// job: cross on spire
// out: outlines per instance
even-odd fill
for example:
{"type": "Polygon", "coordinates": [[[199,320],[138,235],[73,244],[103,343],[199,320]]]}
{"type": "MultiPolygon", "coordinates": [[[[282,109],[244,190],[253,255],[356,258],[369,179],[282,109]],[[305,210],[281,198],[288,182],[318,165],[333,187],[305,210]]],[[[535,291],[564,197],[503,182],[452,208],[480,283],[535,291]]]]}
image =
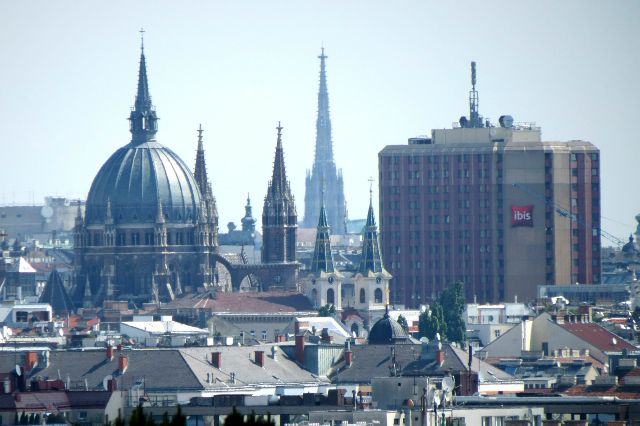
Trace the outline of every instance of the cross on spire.
{"type": "Polygon", "coordinates": [[[144,50],[144,35],[145,31],[141,26],[141,29],[139,30],[141,41],[141,49],[144,50]]]}

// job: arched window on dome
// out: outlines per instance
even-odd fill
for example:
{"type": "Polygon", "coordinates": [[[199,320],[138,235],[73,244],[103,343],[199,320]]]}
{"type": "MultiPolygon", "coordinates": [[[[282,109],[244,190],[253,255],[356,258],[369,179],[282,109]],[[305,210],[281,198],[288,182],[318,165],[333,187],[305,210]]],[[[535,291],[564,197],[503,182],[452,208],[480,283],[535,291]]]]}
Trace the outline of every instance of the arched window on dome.
{"type": "Polygon", "coordinates": [[[334,305],[335,303],[335,299],[334,290],[332,289],[328,289],[327,292],[327,304],[334,305]]]}
{"type": "Polygon", "coordinates": [[[366,299],[366,293],[364,288],[361,288],[359,294],[359,300],[361,304],[364,304],[366,299]]]}
{"type": "Polygon", "coordinates": [[[375,303],[383,303],[383,294],[381,289],[380,288],[376,288],[374,293],[374,297],[375,303]]]}

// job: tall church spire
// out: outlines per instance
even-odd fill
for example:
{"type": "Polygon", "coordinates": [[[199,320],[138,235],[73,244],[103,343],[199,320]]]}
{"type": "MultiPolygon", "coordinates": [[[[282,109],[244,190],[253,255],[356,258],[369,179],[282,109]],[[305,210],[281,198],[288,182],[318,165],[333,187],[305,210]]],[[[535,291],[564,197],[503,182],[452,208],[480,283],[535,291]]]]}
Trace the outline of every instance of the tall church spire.
{"type": "Polygon", "coordinates": [[[331,130],[331,123],[329,111],[329,99],[327,86],[325,61],[328,57],[324,53],[324,48],[321,48],[321,55],[317,57],[320,59],[320,82],[318,96],[318,107],[316,127],[315,163],[325,162],[330,163],[334,163],[331,130]]]}
{"type": "Polygon", "coordinates": [[[262,263],[291,262],[295,260],[297,217],[295,203],[286,174],[282,144],[282,126],[278,123],[277,132],[277,141],[273,166],[272,178],[268,185],[267,194],[264,200],[262,219],[263,236],[262,263]]]}
{"type": "MultiPolygon", "coordinates": [[[[138,144],[153,140],[157,130],[157,117],[155,109],[152,104],[147,75],[146,64],[146,60],[144,52],[144,44],[142,39],[138,78],[138,87],[135,102],[129,118],[130,122],[130,130],[132,134],[132,143],[138,144]]],[[[140,30],[142,36],[145,30],[140,30]]]]}
{"type": "Polygon", "coordinates": [[[375,219],[372,201],[372,188],[370,188],[370,203],[368,211],[366,223],[364,229],[362,252],[361,259],[358,271],[359,272],[366,276],[370,273],[378,273],[385,272],[380,247],[378,231],[375,219]]]}
{"type": "Polygon", "coordinates": [[[284,160],[284,155],[282,145],[282,134],[281,132],[283,128],[278,121],[277,134],[277,142],[274,160],[272,177],[271,181],[270,190],[274,195],[278,194],[284,195],[288,188],[288,183],[286,177],[286,172],[284,160]]]}
{"type": "Polygon", "coordinates": [[[312,272],[319,275],[321,272],[330,273],[335,272],[334,265],[333,256],[331,248],[330,235],[325,206],[324,207],[324,199],[320,210],[315,243],[315,247],[311,267],[312,272]]]}
{"type": "Polygon", "coordinates": [[[328,222],[334,230],[341,229],[346,220],[346,210],[342,174],[336,167],[334,160],[331,121],[330,116],[326,69],[326,56],[323,47],[320,56],[320,80],[319,84],[316,129],[315,154],[312,170],[307,172],[305,199],[305,213],[303,224],[304,228],[312,228],[317,224],[320,207],[322,190],[326,187],[328,222]]]}

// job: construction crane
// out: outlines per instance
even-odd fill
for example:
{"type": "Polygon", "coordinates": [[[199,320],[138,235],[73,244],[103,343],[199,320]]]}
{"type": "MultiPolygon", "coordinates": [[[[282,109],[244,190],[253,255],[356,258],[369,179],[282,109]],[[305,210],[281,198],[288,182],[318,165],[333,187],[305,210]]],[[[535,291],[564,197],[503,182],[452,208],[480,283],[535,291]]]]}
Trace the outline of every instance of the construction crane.
{"type": "MultiPolygon", "coordinates": [[[[587,226],[585,222],[579,218],[576,214],[558,204],[553,202],[552,199],[545,196],[525,186],[513,182],[512,186],[544,202],[546,205],[551,206],[558,215],[568,218],[570,221],[574,221],[585,227],[587,226]]],[[[614,244],[619,247],[623,246],[626,242],[600,228],[600,235],[614,244]]]]}

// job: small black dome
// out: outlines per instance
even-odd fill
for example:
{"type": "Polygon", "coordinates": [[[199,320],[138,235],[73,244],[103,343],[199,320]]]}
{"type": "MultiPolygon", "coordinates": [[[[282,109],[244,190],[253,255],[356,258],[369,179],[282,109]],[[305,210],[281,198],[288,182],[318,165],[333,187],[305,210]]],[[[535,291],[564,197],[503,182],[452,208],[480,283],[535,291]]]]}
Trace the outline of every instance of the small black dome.
{"type": "Polygon", "coordinates": [[[159,201],[169,222],[193,222],[198,218],[201,198],[192,172],[176,153],[156,142],[150,141],[139,144],[131,143],[117,150],[104,164],[94,179],[87,200],[85,217],[86,224],[97,224],[104,223],[107,209],[107,202],[111,204],[112,217],[115,223],[152,223],[156,220],[159,201]]]}
{"type": "Polygon", "coordinates": [[[398,322],[392,319],[389,315],[387,310],[382,318],[374,324],[369,333],[368,342],[370,344],[392,344],[409,340],[411,338],[398,322]]]}

